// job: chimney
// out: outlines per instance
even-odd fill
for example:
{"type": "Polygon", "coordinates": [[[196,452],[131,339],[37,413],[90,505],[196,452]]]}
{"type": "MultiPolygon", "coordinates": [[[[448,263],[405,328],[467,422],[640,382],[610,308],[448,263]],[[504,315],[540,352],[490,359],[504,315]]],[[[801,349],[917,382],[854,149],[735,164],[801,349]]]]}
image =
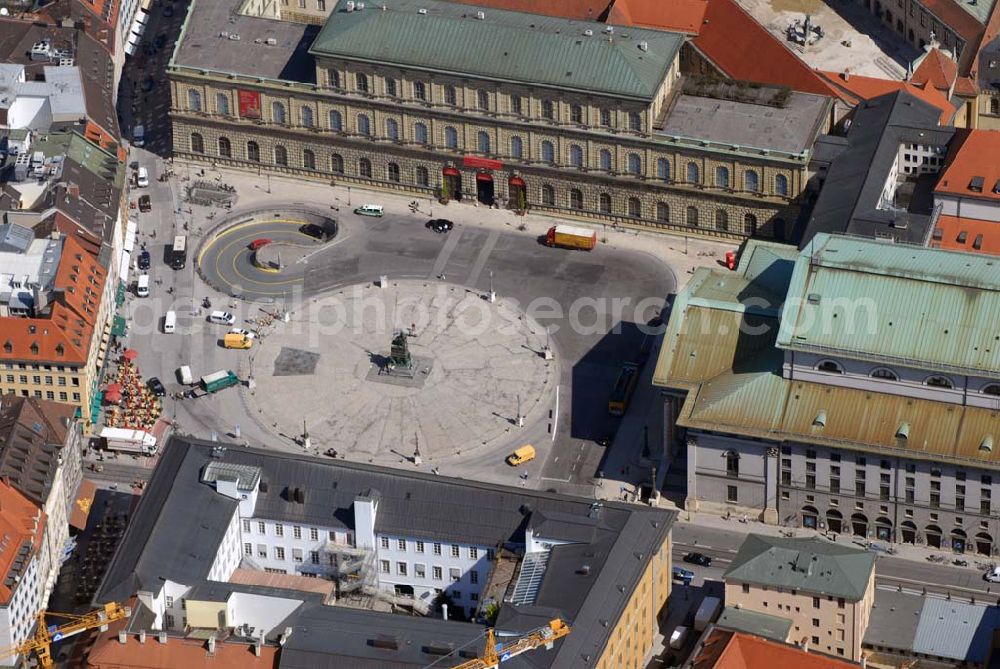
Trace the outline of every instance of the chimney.
{"type": "Polygon", "coordinates": [[[259,637],[254,643],[253,647],[255,656],[257,657],[261,657],[262,651],[262,642],[259,637]]]}
{"type": "Polygon", "coordinates": [[[68,191],[69,195],[75,198],[79,198],[80,194],[80,189],[79,185],[74,183],[70,183],[68,187],[68,191]]]}
{"type": "Polygon", "coordinates": [[[144,644],[146,640],[146,630],[142,628],[139,632],[139,636],[138,636],[140,644],[144,644]]]}
{"type": "Polygon", "coordinates": [[[285,627],[283,634],[279,638],[279,645],[284,646],[290,636],[291,636],[293,629],[292,627],[285,627]]]}
{"type": "Polygon", "coordinates": [[[127,636],[126,631],[123,629],[118,631],[118,639],[119,643],[123,645],[126,644],[127,640],[127,636]]]}
{"type": "Polygon", "coordinates": [[[845,82],[850,80],[850,70],[849,68],[845,68],[843,72],[842,77],[845,82]]]}
{"type": "Polygon", "coordinates": [[[214,634],[208,638],[208,654],[215,654],[216,644],[216,639],[214,634]]]}
{"type": "Polygon", "coordinates": [[[157,637],[160,644],[164,644],[164,646],[167,642],[167,635],[166,631],[161,630],[158,634],[157,637]]]}

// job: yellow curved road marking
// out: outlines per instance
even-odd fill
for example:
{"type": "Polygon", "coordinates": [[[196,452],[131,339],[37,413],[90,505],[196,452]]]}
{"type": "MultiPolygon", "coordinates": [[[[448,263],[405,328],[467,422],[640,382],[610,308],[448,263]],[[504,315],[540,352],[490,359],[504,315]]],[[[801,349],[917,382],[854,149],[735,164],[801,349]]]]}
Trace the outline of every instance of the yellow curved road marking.
{"type": "MultiPolygon", "coordinates": [[[[236,262],[241,257],[238,252],[232,255],[232,264],[233,274],[247,284],[255,286],[262,286],[271,287],[303,282],[305,277],[301,277],[279,282],[266,282],[245,276],[237,269],[236,262]]],[[[254,225],[263,225],[276,223],[283,224],[303,225],[306,221],[299,221],[284,219],[280,220],[247,222],[226,230],[204,249],[198,260],[201,264],[201,255],[215,244],[239,229],[254,225]]],[[[251,235],[246,237],[240,237],[226,244],[216,255],[215,271],[218,278],[224,280],[223,274],[220,267],[220,262],[233,246],[245,244],[247,238],[253,239],[257,235],[251,235]]],[[[254,289],[253,292],[263,295],[278,295],[283,294],[287,291],[270,292],[254,289]]],[[[309,239],[313,238],[298,231],[298,234],[309,239]]]]}

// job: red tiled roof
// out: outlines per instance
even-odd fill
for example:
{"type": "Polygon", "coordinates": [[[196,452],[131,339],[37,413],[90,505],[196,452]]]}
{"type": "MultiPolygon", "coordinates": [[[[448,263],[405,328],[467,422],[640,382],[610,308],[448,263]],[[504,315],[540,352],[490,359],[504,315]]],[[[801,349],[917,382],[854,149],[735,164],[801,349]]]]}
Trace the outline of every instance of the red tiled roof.
{"type": "Polygon", "coordinates": [[[548,0],[542,3],[535,0],[454,0],[454,1],[479,7],[491,8],[581,20],[600,21],[608,8],[611,0],[548,0]]]}
{"type": "Polygon", "coordinates": [[[993,221],[987,221],[943,215],[939,217],[936,228],[942,231],[941,241],[932,241],[930,247],[994,255],[1000,255],[1000,223],[993,221]]]}
{"type": "Polygon", "coordinates": [[[956,113],[956,108],[951,103],[944,92],[933,87],[918,87],[909,82],[897,81],[865,76],[851,75],[845,79],[844,75],[831,72],[821,72],[827,81],[843,93],[839,96],[853,105],[861,101],[872,99],[885,94],[903,90],[936,107],[941,110],[940,124],[950,125],[956,113]]]}
{"type": "Polygon", "coordinates": [[[853,663],[816,653],[805,651],[796,647],[767,640],[749,634],[732,632],[715,629],[707,638],[703,648],[692,661],[692,666],[696,669],[752,669],[778,667],[793,667],[797,669],[856,669],[858,665],[853,663]]]}
{"type": "Polygon", "coordinates": [[[665,3],[660,0],[614,0],[607,22],[652,28],[689,34],[698,34],[702,26],[709,2],[709,0],[673,0],[665,3]]]}
{"type": "Polygon", "coordinates": [[[734,0],[709,0],[707,11],[701,31],[693,41],[694,46],[709,60],[729,76],[735,79],[788,87],[799,92],[838,96],[838,92],[759,23],[734,0]]]}
{"type": "Polygon", "coordinates": [[[956,62],[937,48],[933,48],[928,52],[910,78],[910,82],[918,86],[924,86],[928,85],[943,91],[950,91],[957,78],[958,70],[956,62]]]}
{"type": "Polygon", "coordinates": [[[970,62],[974,62],[978,49],[979,40],[984,30],[984,25],[958,4],[955,0],[922,0],[922,5],[930,12],[959,35],[966,43],[967,47],[960,59],[961,71],[966,72],[970,62]]]}
{"type": "Polygon", "coordinates": [[[53,285],[58,297],[53,301],[49,316],[40,318],[0,317],[0,360],[33,360],[41,362],[72,363],[83,363],[87,361],[91,337],[94,332],[107,272],[73,237],[65,237],[60,262],[53,285]]]}
{"type": "Polygon", "coordinates": [[[935,188],[935,193],[943,193],[978,199],[990,200],[1000,204],[1000,193],[995,192],[995,187],[1000,185],[1000,162],[997,157],[1000,156],[1000,131],[963,129],[958,131],[950,146],[943,171],[935,188]],[[983,177],[982,192],[975,192],[969,189],[973,177],[983,177]]]}
{"type": "Polygon", "coordinates": [[[45,521],[45,515],[38,506],[4,480],[0,480],[0,535],[6,539],[0,551],[0,605],[7,606],[10,602],[13,590],[4,583],[22,546],[29,542],[36,552],[42,540],[45,521]]]}

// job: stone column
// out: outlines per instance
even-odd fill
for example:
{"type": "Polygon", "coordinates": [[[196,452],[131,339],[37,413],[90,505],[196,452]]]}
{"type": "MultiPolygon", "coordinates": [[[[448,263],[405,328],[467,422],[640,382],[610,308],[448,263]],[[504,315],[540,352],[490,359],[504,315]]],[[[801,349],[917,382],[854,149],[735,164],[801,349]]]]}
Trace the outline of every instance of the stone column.
{"type": "Polygon", "coordinates": [[[698,511],[699,502],[697,495],[697,482],[696,471],[698,451],[697,437],[689,435],[687,439],[687,486],[685,502],[685,509],[688,511],[698,511]]]}
{"type": "Polygon", "coordinates": [[[765,505],[763,519],[766,524],[777,525],[779,520],[777,507],[778,497],[777,489],[778,485],[778,464],[780,460],[780,449],[777,447],[767,447],[765,451],[765,505]]]}

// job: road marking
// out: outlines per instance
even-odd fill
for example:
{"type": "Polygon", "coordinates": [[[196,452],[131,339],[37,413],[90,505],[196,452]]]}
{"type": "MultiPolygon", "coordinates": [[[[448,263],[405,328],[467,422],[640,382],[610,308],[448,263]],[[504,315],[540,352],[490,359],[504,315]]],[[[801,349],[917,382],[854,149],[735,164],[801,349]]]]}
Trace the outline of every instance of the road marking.
{"type": "Polygon", "coordinates": [[[564,479],[560,478],[546,477],[540,477],[541,480],[553,481],[557,482],[561,482],[565,483],[570,481],[571,479],[572,478],[568,477],[564,479]]]}
{"type": "Polygon", "coordinates": [[[558,426],[559,412],[560,386],[557,385],[555,391],[555,410],[553,416],[553,421],[551,425],[551,440],[554,442],[558,426]]]}
{"type": "Polygon", "coordinates": [[[493,229],[489,234],[479,254],[467,281],[465,282],[470,286],[475,286],[484,267],[499,237],[499,231],[493,229]]]}
{"type": "Polygon", "coordinates": [[[435,277],[440,276],[450,256],[456,247],[461,234],[462,228],[456,228],[450,233],[448,233],[448,238],[437,258],[435,263],[430,273],[430,277],[435,277]]]}

